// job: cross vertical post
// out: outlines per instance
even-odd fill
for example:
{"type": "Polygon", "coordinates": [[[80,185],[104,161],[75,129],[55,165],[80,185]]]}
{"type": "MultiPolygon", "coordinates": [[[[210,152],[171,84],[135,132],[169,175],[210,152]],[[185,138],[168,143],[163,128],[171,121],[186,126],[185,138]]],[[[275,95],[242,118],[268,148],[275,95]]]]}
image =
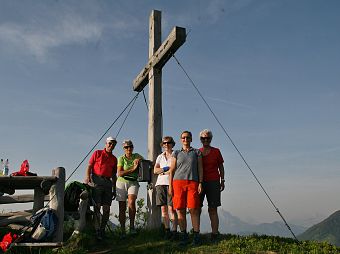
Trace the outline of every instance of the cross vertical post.
{"type": "MultiPolygon", "coordinates": [[[[148,159],[154,162],[161,151],[160,143],[162,139],[163,130],[162,125],[162,68],[176,51],[186,40],[186,32],[185,28],[178,27],[174,27],[165,41],[161,44],[161,12],[156,10],[152,10],[149,20],[149,58],[148,62],[142,70],[133,81],[133,91],[141,92],[148,83],[149,85],[149,110],[148,115],[149,119],[148,126],[148,159]]],[[[148,220],[147,222],[148,228],[155,228],[160,227],[161,221],[161,215],[160,208],[156,206],[155,199],[155,184],[157,179],[157,175],[152,174],[152,188],[148,190],[147,199],[148,213],[148,220]]]]}
{"type": "MultiPolygon", "coordinates": [[[[160,154],[161,150],[160,144],[162,136],[162,69],[151,68],[149,75],[149,107],[148,138],[148,159],[152,161],[156,160],[158,154],[160,154]]],[[[161,44],[161,12],[159,11],[153,10],[149,19],[149,60],[157,50],[161,44]]],[[[160,226],[161,218],[160,208],[156,206],[155,193],[155,188],[148,189],[147,204],[149,209],[148,224],[148,228],[156,228],[160,226]]],[[[154,188],[157,178],[158,177],[151,173],[153,186],[154,188]]]]}

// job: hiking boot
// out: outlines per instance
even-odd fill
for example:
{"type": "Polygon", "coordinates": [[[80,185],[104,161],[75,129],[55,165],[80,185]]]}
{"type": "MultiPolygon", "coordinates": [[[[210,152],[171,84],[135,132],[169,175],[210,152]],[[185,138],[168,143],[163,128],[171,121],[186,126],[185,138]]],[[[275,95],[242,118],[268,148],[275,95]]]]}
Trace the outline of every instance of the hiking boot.
{"type": "Polygon", "coordinates": [[[197,246],[201,245],[201,238],[199,232],[193,232],[193,240],[192,244],[193,246],[197,246]]]}
{"type": "Polygon", "coordinates": [[[101,232],[101,230],[96,230],[96,239],[100,241],[103,239],[101,232]]]}
{"type": "Polygon", "coordinates": [[[129,233],[131,235],[136,235],[137,234],[137,230],[134,228],[130,228],[129,233]]]}
{"type": "Polygon", "coordinates": [[[172,236],[171,231],[170,233],[170,229],[165,229],[164,235],[164,239],[166,240],[170,240],[172,236]]]}
{"type": "Polygon", "coordinates": [[[126,234],[125,231],[122,231],[119,235],[119,239],[122,240],[124,240],[126,238],[126,234]]]}
{"type": "Polygon", "coordinates": [[[106,237],[105,229],[101,229],[100,232],[102,239],[105,239],[106,237]]]}
{"type": "Polygon", "coordinates": [[[217,243],[218,241],[219,236],[219,232],[217,233],[211,233],[211,238],[210,236],[211,243],[217,243]]]}
{"type": "Polygon", "coordinates": [[[180,243],[179,241],[179,246],[184,247],[188,245],[189,237],[188,238],[188,233],[186,232],[180,232],[179,235],[180,243]]]}
{"type": "Polygon", "coordinates": [[[171,236],[170,241],[177,241],[179,239],[178,232],[176,231],[171,231],[170,234],[171,232],[171,236]]]}

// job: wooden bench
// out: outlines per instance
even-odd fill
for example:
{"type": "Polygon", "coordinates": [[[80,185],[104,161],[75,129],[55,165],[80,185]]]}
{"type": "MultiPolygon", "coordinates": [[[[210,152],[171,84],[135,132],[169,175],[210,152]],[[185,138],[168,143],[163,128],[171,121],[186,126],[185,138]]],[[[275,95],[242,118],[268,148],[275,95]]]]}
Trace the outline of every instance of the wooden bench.
{"type": "MultiPolygon", "coordinates": [[[[47,201],[50,208],[54,210],[58,218],[58,223],[57,228],[51,243],[16,243],[12,246],[27,246],[40,247],[47,246],[54,247],[61,246],[63,241],[64,204],[65,173],[65,168],[59,167],[52,170],[52,176],[0,176],[0,192],[11,194],[15,194],[15,190],[35,190],[33,195],[28,194],[12,196],[0,196],[0,204],[25,203],[33,201],[33,208],[32,212],[33,214],[40,209],[44,207],[44,202],[47,201]]],[[[26,211],[14,213],[0,214],[0,226],[7,226],[10,224],[17,223],[23,225],[28,225],[28,221],[31,214],[26,211]]]]}

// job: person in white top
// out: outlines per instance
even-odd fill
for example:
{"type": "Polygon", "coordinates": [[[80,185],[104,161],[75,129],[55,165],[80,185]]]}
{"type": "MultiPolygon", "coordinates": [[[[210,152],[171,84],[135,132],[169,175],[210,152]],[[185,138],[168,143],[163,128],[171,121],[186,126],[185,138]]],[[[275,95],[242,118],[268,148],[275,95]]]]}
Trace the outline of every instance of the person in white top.
{"type": "Polygon", "coordinates": [[[175,146],[175,142],[172,137],[168,136],[164,136],[162,140],[161,145],[164,151],[157,157],[156,162],[154,168],[154,174],[158,174],[157,180],[155,185],[156,189],[156,205],[161,207],[162,216],[162,220],[164,225],[165,231],[165,238],[175,237],[177,230],[177,215],[173,208],[172,197],[168,195],[169,181],[169,171],[171,164],[173,148],[175,146]],[[172,223],[172,227],[170,232],[170,220],[172,223]]]}

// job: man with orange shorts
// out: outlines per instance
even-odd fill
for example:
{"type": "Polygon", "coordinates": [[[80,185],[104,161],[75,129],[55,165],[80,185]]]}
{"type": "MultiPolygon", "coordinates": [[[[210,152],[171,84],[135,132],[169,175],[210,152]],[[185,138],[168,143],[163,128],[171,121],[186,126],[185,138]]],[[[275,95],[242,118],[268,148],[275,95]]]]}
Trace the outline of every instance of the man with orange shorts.
{"type": "Polygon", "coordinates": [[[190,131],[183,131],[181,135],[182,149],[174,151],[172,155],[173,159],[172,160],[170,171],[169,193],[173,198],[173,206],[177,213],[178,217],[178,223],[181,231],[180,235],[181,245],[186,245],[188,242],[186,214],[186,209],[188,208],[190,213],[194,234],[193,245],[200,245],[200,238],[199,234],[200,230],[200,195],[202,191],[203,172],[202,159],[202,155],[200,151],[191,147],[192,135],[190,131]]]}

